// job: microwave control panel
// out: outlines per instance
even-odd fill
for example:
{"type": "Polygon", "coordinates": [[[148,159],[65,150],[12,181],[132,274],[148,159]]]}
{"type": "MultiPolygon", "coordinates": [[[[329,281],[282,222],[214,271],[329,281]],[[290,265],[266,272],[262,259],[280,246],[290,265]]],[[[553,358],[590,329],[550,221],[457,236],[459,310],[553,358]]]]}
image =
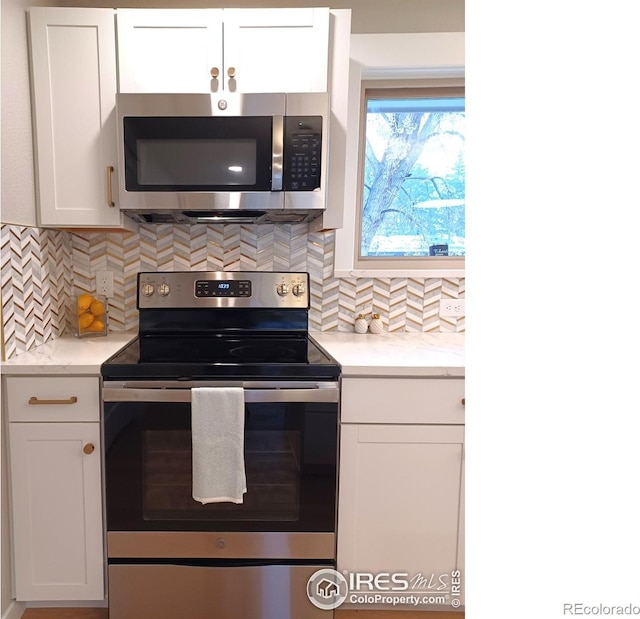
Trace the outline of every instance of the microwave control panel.
{"type": "Polygon", "coordinates": [[[312,191],[320,187],[321,154],[322,146],[322,116],[286,116],[284,120],[283,183],[283,189],[291,191],[312,191]]]}

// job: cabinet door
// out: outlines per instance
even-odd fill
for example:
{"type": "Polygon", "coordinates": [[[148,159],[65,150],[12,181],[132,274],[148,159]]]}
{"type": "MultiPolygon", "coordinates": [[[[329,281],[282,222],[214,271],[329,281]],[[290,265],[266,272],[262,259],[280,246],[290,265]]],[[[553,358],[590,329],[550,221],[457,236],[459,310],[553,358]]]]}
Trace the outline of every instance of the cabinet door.
{"type": "Polygon", "coordinates": [[[119,210],[109,198],[116,195],[116,122],[115,115],[116,69],[114,20],[112,9],[59,8],[31,8],[29,12],[30,48],[32,75],[32,112],[34,117],[36,184],[40,226],[120,226],[122,221],[119,210]]]}
{"type": "Polygon", "coordinates": [[[455,571],[462,569],[462,556],[458,552],[459,540],[464,431],[463,426],[353,425],[342,424],[341,429],[340,472],[337,558],[338,570],[378,573],[383,572],[408,574],[409,580],[416,578],[422,586],[411,592],[447,596],[445,605],[452,601],[451,580],[455,571]]]}
{"type": "Polygon", "coordinates": [[[14,565],[17,601],[49,600],[99,600],[104,598],[102,506],[101,499],[100,453],[99,423],[10,423],[9,430],[12,500],[14,565]],[[87,445],[94,445],[93,453],[84,453],[87,445]]]}
{"type": "Polygon", "coordinates": [[[222,9],[169,10],[157,9],[117,9],[119,77],[119,93],[204,93],[215,92],[220,89],[221,79],[212,79],[212,68],[222,73],[222,9]]]}
{"type": "Polygon", "coordinates": [[[293,9],[224,9],[224,26],[225,90],[243,92],[327,92],[327,82],[329,27],[329,8],[297,8],[293,9]],[[229,77],[230,70],[235,77],[229,77]]]}

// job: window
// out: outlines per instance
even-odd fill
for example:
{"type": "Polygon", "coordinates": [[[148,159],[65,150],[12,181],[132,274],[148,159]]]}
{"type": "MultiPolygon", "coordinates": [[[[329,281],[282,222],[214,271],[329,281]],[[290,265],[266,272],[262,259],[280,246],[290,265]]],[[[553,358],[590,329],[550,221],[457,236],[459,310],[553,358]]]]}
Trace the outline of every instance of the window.
{"type": "Polygon", "coordinates": [[[465,252],[465,119],[464,88],[425,87],[421,88],[365,88],[360,151],[360,180],[357,253],[355,264],[361,268],[404,268],[435,266],[445,269],[463,267],[465,252]]]}
{"type": "MultiPolygon", "coordinates": [[[[427,246],[448,244],[449,256],[412,255],[362,255],[362,209],[364,194],[364,167],[367,97],[375,91],[380,91],[379,103],[406,99],[452,98],[464,101],[465,49],[463,32],[447,33],[351,34],[348,88],[334,93],[342,96],[337,103],[347,106],[338,119],[347,126],[344,136],[346,147],[344,178],[342,221],[336,225],[335,238],[334,275],[339,278],[397,278],[414,277],[435,278],[464,277],[465,256],[452,256],[454,250],[462,253],[461,242],[456,249],[452,238],[445,243],[429,239],[427,246]]],[[[420,225],[413,228],[407,236],[426,236],[429,232],[429,226],[420,225]]],[[[385,213],[385,227],[390,227],[399,214],[385,213]]],[[[410,183],[421,183],[416,179],[402,184],[408,193],[416,192],[417,186],[412,188],[410,183]]],[[[417,208],[412,211],[423,219],[429,211],[426,206],[417,208]]],[[[331,169],[332,178],[339,178],[340,169],[331,169]]],[[[442,253],[442,248],[433,247],[433,253],[442,253]]],[[[440,208],[453,205],[453,203],[441,203],[440,208]]],[[[455,212],[449,208],[441,214],[455,212]]],[[[468,244],[463,234],[462,245],[468,244]]],[[[451,237],[462,235],[451,232],[451,237]]],[[[403,206],[408,211],[406,202],[403,206]]]]}

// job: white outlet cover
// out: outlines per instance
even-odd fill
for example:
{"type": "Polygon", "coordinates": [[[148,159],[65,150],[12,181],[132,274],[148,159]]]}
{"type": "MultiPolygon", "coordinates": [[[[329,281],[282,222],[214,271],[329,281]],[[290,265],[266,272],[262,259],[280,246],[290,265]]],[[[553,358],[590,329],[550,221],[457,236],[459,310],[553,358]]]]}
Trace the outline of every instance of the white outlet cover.
{"type": "Polygon", "coordinates": [[[465,299],[440,299],[439,315],[443,317],[460,317],[465,315],[465,299]]]}
{"type": "Polygon", "coordinates": [[[102,294],[107,297],[110,298],[114,295],[114,286],[113,271],[97,271],[96,274],[96,290],[97,294],[102,294]]]}

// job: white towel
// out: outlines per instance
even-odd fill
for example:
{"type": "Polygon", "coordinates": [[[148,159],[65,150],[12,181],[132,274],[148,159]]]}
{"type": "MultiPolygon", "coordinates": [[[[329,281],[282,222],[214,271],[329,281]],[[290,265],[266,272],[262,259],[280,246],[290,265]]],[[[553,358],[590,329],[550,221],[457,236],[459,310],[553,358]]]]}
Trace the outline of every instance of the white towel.
{"type": "Polygon", "coordinates": [[[221,502],[243,503],[243,495],[246,491],[246,482],[244,456],[244,392],[242,388],[231,387],[227,388],[192,388],[192,445],[193,499],[203,504],[221,502]]]}

